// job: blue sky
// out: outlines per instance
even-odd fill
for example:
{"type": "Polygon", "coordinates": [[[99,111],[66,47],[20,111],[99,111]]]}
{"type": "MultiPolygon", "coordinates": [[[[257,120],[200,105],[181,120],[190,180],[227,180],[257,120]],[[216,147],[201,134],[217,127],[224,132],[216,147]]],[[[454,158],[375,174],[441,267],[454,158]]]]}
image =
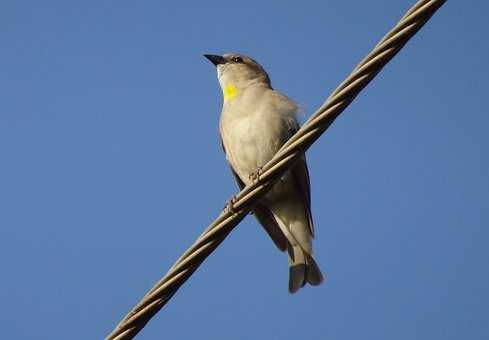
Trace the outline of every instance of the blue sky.
{"type": "MultiPolygon", "coordinates": [[[[221,96],[213,66],[201,56],[205,53],[243,52],[258,60],[270,74],[274,87],[297,101],[303,109],[303,122],[399,18],[413,2],[380,0],[351,2],[331,1],[297,2],[253,1],[240,2],[88,1],[3,1],[0,5],[0,93],[0,264],[2,269],[0,325],[4,339],[99,339],[105,336],[210,222],[236,190],[217,139],[221,96]]],[[[317,260],[328,279],[321,287],[304,289],[293,297],[287,293],[287,263],[251,216],[242,223],[140,334],[139,339],[175,338],[180,339],[487,339],[489,335],[489,230],[489,180],[487,86],[489,71],[487,3],[449,1],[368,87],[308,152],[316,233],[315,250],[317,260]]]]}

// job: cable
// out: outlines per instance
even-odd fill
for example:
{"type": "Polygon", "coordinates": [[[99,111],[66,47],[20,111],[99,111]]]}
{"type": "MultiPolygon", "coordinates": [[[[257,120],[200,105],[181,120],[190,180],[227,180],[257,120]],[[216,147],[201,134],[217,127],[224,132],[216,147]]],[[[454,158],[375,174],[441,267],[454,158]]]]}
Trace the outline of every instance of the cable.
{"type": "Polygon", "coordinates": [[[252,209],[254,205],[272,187],[275,182],[324,132],[355,98],[358,94],[399,51],[407,42],[432,16],[447,0],[422,0],[415,3],[406,13],[392,30],[388,32],[368,55],[358,64],[350,75],[337,87],[323,104],[308,120],[297,133],[288,140],[277,153],[263,168],[258,180],[244,188],[235,197],[232,209],[224,211],[210,224],[187,251],[177,260],[164,277],[159,280],[142,299],[122,320],[117,326],[105,339],[110,340],[132,339],[161,308],[167,303],[176,292],[201,264],[219,245],[234,228],[252,209]]]}

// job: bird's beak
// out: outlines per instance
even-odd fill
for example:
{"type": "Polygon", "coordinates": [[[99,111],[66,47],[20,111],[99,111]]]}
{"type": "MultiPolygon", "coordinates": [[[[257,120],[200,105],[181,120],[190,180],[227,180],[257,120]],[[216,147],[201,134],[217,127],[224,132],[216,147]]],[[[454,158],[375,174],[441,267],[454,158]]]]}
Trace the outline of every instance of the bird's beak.
{"type": "Polygon", "coordinates": [[[216,66],[220,64],[224,64],[225,63],[225,59],[222,56],[216,55],[205,54],[204,57],[205,57],[216,66]]]}

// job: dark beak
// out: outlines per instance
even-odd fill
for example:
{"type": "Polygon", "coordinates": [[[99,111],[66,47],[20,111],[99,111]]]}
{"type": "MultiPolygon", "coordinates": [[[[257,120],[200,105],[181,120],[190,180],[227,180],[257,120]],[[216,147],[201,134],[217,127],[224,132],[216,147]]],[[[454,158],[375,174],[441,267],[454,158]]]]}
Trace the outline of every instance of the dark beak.
{"type": "Polygon", "coordinates": [[[216,55],[205,54],[204,57],[205,57],[216,66],[220,64],[224,64],[225,63],[225,59],[222,56],[216,55]]]}

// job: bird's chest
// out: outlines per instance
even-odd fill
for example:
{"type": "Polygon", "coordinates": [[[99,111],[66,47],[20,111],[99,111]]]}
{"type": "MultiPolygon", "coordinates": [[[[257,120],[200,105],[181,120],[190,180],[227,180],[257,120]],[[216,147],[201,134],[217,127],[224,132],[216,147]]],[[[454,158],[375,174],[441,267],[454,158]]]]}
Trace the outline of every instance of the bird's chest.
{"type": "Polygon", "coordinates": [[[221,132],[226,153],[226,156],[231,165],[241,178],[246,181],[249,175],[270,160],[280,147],[282,143],[280,121],[272,117],[268,117],[258,114],[248,114],[241,117],[233,117],[230,119],[223,118],[221,122],[221,132]]]}

